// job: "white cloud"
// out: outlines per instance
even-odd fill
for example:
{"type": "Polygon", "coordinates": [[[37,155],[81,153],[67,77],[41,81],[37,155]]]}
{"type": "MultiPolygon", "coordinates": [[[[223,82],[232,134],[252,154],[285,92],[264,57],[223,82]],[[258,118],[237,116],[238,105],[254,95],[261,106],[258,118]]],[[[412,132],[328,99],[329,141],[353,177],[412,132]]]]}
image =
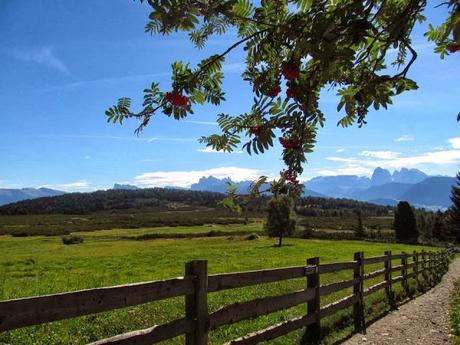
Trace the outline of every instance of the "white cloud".
{"type": "Polygon", "coordinates": [[[41,65],[54,69],[68,75],[71,73],[65,63],[55,55],[53,48],[44,46],[37,50],[33,50],[25,51],[13,50],[6,53],[16,59],[23,61],[35,63],[41,65]]]}
{"type": "Polygon", "coordinates": [[[317,171],[318,175],[323,176],[349,175],[364,175],[368,176],[372,174],[372,169],[353,164],[351,164],[344,167],[336,169],[325,169],[319,170],[317,171]]]}
{"type": "Polygon", "coordinates": [[[340,170],[344,172],[362,169],[372,169],[379,167],[390,169],[398,169],[404,167],[409,168],[422,167],[428,165],[436,166],[457,165],[460,163],[460,137],[448,139],[448,141],[452,147],[448,149],[430,151],[412,155],[403,156],[400,152],[386,151],[364,151],[360,153],[360,157],[338,157],[334,156],[326,157],[327,160],[345,164],[338,169],[322,171],[323,173],[331,175],[333,170],[335,173],[340,170]]]}
{"type": "Polygon", "coordinates": [[[405,134],[406,135],[403,135],[395,139],[396,142],[402,142],[413,141],[416,139],[413,136],[405,134]]]}
{"type": "Polygon", "coordinates": [[[402,154],[400,152],[386,151],[363,151],[359,154],[362,156],[375,158],[380,159],[394,159],[398,157],[398,156],[402,154]]]}
{"type": "Polygon", "coordinates": [[[82,181],[78,181],[69,183],[60,184],[44,185],[43,187],[67,192],[88,191],[92,189],[93,189],[91,185],[88,181],[84,180],[80,180],[82,181]]]}
{"type": "Polygon", "coordinates": [[[238,150],[234,151],[229,153],[230,152],[219,151],[215,150],[210,147],[205,147],[207,148],[198,149],[197,151],[199,152],[206,153],[210,153],[227,154],[242,154],[243,152],[244,151],[238,150]]]}
{"type": "Polygon", "coordinates": [[[456,138],[452,138],[448,140],[452,147],[452,148],[456,149],[460,149],[460,137],[454,137],[456,138]]]}
{"type": "Polygon", "coordinates": [[[221,167],[219,168],[215,168],[204,170],[180,171],[158,171],[145,173],[135,177],[135,184],[145,188],[150,187],[166,187],[166,186],[187,188],[198,181],[201,177],[208,176],[213,176],[220,179],[226,178],[230,178],[234,181],[253,180],[259,177],[261,174],[260,170],[235,167],[221,167]]]}
{"type": "Polygon", "coordinates": [[[346,150],[343,148],[339,148],[341,149],[337,149],[336,152],[339,153],[343,152],[346,150]]]}

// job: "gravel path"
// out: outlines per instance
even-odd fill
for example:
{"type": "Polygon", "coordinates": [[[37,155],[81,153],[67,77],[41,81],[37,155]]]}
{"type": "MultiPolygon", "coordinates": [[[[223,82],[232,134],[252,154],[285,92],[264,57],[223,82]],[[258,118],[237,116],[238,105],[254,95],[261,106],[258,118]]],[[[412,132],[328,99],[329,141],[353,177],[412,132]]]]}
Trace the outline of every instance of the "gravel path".
{"type": "Polygon", "coordinates": [[[448,314],[450,297],[456,280],[460,278],[460,258],[451,264],[448,273],[446,273],[439,284],[424,294],[401,306],[395,311],[377,321],[368,327],[366,335],[357,334],[343,343],[345,345],[355,345],[359,344],[374,345],[396,345],[401,344],[430,345],[453,344],[449,335],[449,318],[448,314]]]}

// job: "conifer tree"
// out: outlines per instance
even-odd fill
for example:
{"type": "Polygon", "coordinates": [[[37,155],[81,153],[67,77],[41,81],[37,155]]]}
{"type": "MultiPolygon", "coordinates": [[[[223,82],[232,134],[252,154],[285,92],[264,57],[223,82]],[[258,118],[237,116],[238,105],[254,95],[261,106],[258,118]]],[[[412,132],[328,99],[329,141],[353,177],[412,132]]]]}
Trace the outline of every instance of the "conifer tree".
{"type": "Polygon", "coordinates": [[[451,199],[453,203],[448,212],[448,224],[457,243],[460,243],[460,173],[457,173],[457,186],[452,187],[451,195],[451,199]]]}
{"type": "Polygon", "coordinates": [[[402,201],[398,203],[395,213],[394,225],[396,240],[404,242],[417,242],[418,238],[418,231],[415,216],[412,208],[410,204],[406,201],[402,201]]]}

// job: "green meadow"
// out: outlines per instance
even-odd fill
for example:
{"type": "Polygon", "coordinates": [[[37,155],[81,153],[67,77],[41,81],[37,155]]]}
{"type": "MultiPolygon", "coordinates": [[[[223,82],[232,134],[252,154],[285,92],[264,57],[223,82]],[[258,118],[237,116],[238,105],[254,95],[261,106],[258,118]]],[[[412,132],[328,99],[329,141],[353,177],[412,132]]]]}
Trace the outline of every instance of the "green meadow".
{"type": "MultiPolygon", "coordinates": [[[[246,236],[233,236],[200,238],[140,240],[127,239],[126,236],[137,236],[156,232],[193,233],[213,230],[226,232],[248,230],[247,225],[210,225],[197,227],[118,229],[79,233],[84,239],[84,243],[77,245],[63,245],[60,236],[13,237],[6,235],[0,237],[0,300],[136,282],[171,278],[184,275],[184,263],[196,259],[207,259],[210,274],[298,265],[304,265],[306,258],[319,256],[324,263],[352,260],[354,252],[364,251],[366,256],[382,255],[386,249],[395,252],[420,250],[424,247],[398,244],[351,241],[341,241],[286,239],[283,248],[274,247],[276,240],[263,237],[249,241],[246,236]]],[[[159,302],[7,332],[0,333],[0,344],[82,344],[129,331],[149,327],[183,317],[184,313],[184,297],[159,302]]],[[[210,312],[231,303],[298,290],[305,287],[305,278],[213,293],[209,297],[210,312]]],[[[224,327],[212,332],[210,336],[210,344],[220,344],[248,333],[304,313],[307,306],[301,305],[285,311],[224,327]]],[[[322,343],[332,343],[351,330],[350,310],[346,310],[325,320],[323,325],[325,336],[322,343]]],[[[386,310],[383,293],[379,293],[366,300],[366,312],[370,317],[386,310]]],[[[351,270],[321,276],[321,284],[353,277],[351,270]]],[[[293,344],[301,338],[303,332],[299,331],[271,342],[275,344],[293,344]]],[[[322,298],[323,305],[349,294],[351,289],[322,298]]],[[[261,230],[261,224],[251,224],[249,229],[256,232],[261,230]]],[[[179,337],[167,344],[182,344],[184,339],[179,337]]],[[[366,270],[374,270],[382,266],[372,266],[366,270]]],[[[376,280],[367,282],[368,286],[374,284],[376,280]]]]}

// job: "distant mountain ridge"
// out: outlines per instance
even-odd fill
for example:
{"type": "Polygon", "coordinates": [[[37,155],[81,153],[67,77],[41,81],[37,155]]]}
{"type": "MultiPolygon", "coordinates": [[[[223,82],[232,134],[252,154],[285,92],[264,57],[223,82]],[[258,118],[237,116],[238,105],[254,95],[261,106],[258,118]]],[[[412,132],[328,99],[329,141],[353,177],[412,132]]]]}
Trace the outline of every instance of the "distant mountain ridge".
{"type": "Polygon", "coordinates": [[[395,205],[402,200],[408,201],[415,206],[436,209],[448,208],[451,204],[450,195],[451,188],[456,182],[454,177],[430,176],[417,169],[411,169],[403,168],[400,170],[395,170],[392,175],[388,170],[377,167],[370,178],[353,175],[323,176],[314,178],[306,183],[306,187],[311,190],[318,192],[330,197],[341,198],[347,198],[375,203],[383,205],[395,205]]]}
{"type": "Polygon", "coordinates": [[[53,196],[57,196],[65,194],[65,192],[42,187],[44,188],[37,188],[39,189],[33,188],[11,189],[0,189],[0,205],[3,205],[24,200],[33,199],[43,197],[53,196]]]}

